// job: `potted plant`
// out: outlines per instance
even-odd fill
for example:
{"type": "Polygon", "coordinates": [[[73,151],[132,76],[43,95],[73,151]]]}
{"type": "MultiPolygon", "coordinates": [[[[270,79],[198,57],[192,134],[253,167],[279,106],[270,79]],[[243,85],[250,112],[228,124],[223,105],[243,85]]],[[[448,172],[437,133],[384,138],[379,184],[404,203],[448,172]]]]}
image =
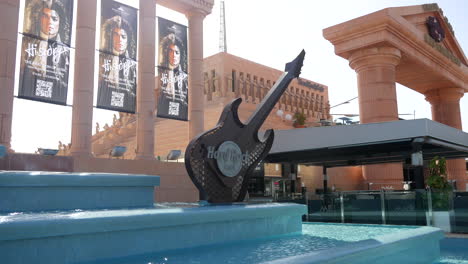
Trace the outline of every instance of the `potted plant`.
{"type": "Polygon", "coordinates": [[[305,124],[306,119],[307,119],[306,115],[301,112],[296,112],[293,117],[294,119],[293,126],[296,128],[302,128],[306,127],[305,124]]]}
{"type": "Polygon", "coordinates": [[[452,188],[447,180],[447,175],[446,162],[445,158],[440,158],[437,156],[430,161],[429,166],[429,176],[427,180],[427,183],[431,190],[432,203],[432,207],[433,211],[432,216],[433,225],[440,228],[446,232],[451,232],[451,223],[450,219],[451,211],[451,200],[452,188]]]}

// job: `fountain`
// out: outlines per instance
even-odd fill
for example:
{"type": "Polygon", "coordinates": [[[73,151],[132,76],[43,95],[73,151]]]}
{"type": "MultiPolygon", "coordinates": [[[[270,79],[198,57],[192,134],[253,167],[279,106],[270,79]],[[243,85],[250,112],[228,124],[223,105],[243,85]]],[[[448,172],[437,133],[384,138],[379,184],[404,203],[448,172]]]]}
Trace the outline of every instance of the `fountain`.
{"type": "Polygon", "coordinates": [[[242,100],[236,99],[226,107],[216,127],[193,139],[187,148],[185,160],[189,175],[206,201],[199,204],[175,204],[169,205],[153,204],[154,188],[160,184],[158,176],[102,173],[65,173],[25,171],[0,171],[0,262],[9,264],[24,263],[154,263],[189,263],[193,261],[200,263],[256,263],[268,261],[274,263],[386,263],[397,261],[405,263],[429,263],[437,258],[439,253],[439,241],[444,235],[439,229],[428,227],[367,227],[362,232],[365,236],[353,237],[362,226],[349,226],[344,230],[341,225],[322,225],[302,223],[302,216],[308,212],[306,206],[297,204],[251,204],[243,203],[250,173],[269,151],[275,134],[271,129],[265,133],[263,138],[259,138],[257,131],[292,79],[298,77],[305,54],[303,50],[297,58],[286,66],[286,70],[245,125],[239,122],[236,110],[242,100]],[[338,236],[347,233],[345,237],[338,236]]]}

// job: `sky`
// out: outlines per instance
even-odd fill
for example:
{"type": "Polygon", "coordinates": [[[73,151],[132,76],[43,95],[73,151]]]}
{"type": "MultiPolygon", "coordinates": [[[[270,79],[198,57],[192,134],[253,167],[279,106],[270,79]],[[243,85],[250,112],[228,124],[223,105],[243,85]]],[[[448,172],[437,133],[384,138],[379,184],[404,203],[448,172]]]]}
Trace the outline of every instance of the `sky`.
{"type": "MultiPolygon", "coordinates": [[[[332,114],[358,114],[358,100],[352,100],[346,104],[340,104],[358,96],[356,73],[350,68],[347,60],[335,55],[333,45],[323,37],[322,29],[389,7],[417,5],[431,3],[426,1],[394,0],[356,0],[352,1],[338,0],[319,1],[301,0],[225,0],[227,47],[228,53],[280,70],[284,69],[284,65],[297,55],[303,49],[307,50],[301,77],[326,85],[329,89],[329,96],[332,114]]],[[[12,147],[15,151],[31,153],[40,148],[58,148],[58,141],[67,144],[71,142],[71,123],[72,107],[55,105],[14,98],[12,147]]],[[[454,29],[460,47],[468,54],[468,20],[465,16],[468,12],[468,1],[452,0],[436,1],[454,29]]],[[[421,95],[397,83],[398,110],[402,118],[408,119],[417,118],[431,118],[430,104],[421,95]]],[[[219,53],[220,7],[219,0],[216,0],[211,14],[204,19],[204,58],[219,53]]],[[[100,123],[101,129],[106,123],[111,124],[113,115],[118,112],[93,108],[93,134],[96,121],[100,123]]],[[[188,25],[188,21],[184,15],[157,5],[157,16],[172,20],[181,24],[188,25]]],[[[463,130],[468,133],[468,93],[460,101],[463,130]]],[[[71,67],[69,94],[67,102],[72,105],[73,83],[73,67],[71,67]]],[[[139,0],[122,0],[121,2],[137,7],[139,0]]],[[[17,81],[16,79],[15,96],[17,93],[17,81]]],[[[335,115],[335,119],[341,116],[335,115]]],[[[72,52],[71,61],[74,57],[72,52]]]]}

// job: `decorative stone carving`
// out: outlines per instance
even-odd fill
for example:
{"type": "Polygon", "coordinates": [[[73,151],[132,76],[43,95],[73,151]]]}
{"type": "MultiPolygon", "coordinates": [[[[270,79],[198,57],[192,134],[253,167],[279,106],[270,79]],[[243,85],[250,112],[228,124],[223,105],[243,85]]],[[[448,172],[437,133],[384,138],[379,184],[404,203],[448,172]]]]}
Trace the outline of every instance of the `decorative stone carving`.
{"type": "Polygon", "coordinates": [[[117,118],[115,114],[113,116],[113,124],[112,122],[113,126],[115,126],[117,122],[117,118]]]}

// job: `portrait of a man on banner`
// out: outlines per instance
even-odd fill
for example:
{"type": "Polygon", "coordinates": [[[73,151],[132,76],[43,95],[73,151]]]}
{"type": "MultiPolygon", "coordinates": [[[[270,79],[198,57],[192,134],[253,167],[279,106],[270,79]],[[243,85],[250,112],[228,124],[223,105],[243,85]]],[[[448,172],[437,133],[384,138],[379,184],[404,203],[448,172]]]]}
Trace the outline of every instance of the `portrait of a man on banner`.
{"type": "Polygon", "coordinates": [[[137,10],[133,8],[111,0],[103,0],[102,5],[101,28],[99,65],[99,81],[97,107],[112,110],[124,112],[134,113],[136,105],[137,63],[135,60],[137,53],[137,10]]]}
{"type": "Polygon", "coordinates": [[[72,29],[73,11],[73,0],[26,0],[24,14],[23,34],[35,38],[51,42],[57,42],[65,45],[70,46],[72,29]]]}
{"type": "Polygon", "coordinates": [[[159,86],[160,90],[158,101],[157,117],[161,117],[187,121],[188,119],[188,84],[187,61],[187,29],[185,26],[160,18],[158,20],[159,35],[158,68],[158,74],[160,82],[159,86]]]}
{"type": "Polygon", "coordinates": [[[20,76],[20,81],[18,97],[28,99],[41,101],[58,104],[66,104],[68,89],[68,81],[70,58],[70,48],[71,26],[73,11],[73,0],[27,0],[25,6],[22,44],[21,49],[20,76]]]}

